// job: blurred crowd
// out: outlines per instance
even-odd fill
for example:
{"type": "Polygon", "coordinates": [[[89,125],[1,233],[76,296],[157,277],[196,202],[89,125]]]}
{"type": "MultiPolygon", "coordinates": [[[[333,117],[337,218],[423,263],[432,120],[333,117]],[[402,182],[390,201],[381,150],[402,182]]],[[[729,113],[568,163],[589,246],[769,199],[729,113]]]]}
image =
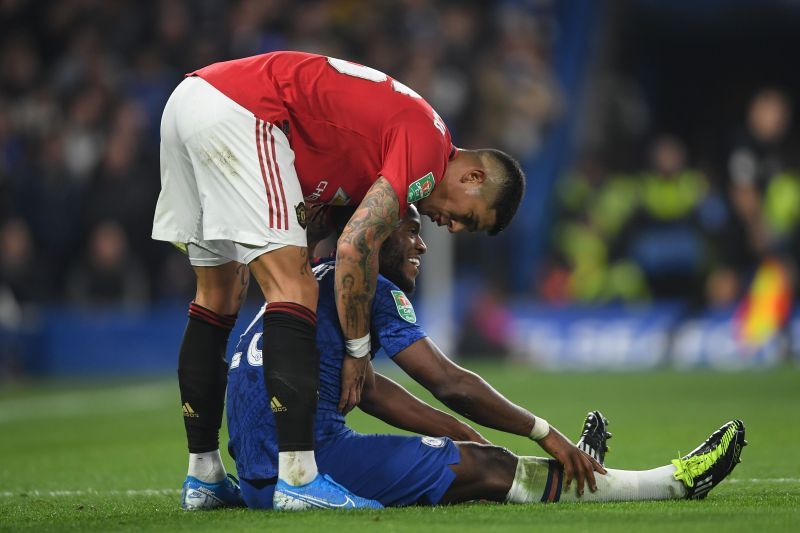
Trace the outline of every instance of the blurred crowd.
{"type": "MultiPolygon", "coordinates": [[[[497,146],[528,162],[536,155],[549,128],[566,115],[567,103],[553,73],[553,48],[558,29],[555,1],[308,0],[62,0],[58,2],[7,0],[0,3],[0,322],[13,324],[28,309],[47,304],[143,306],[155,301],[191,299],[194,283],[187,261],[168,245],[150,240],[152,215],[159,188],[159,122],[164,103],[184,73],[216,61],[280,49],[307,50],[358,61],[389,73],[425,96],[447,122],[457,143],[466,147],[497,146]]],[[[533,282],[535,295],[549,302],[606,303],[678,298],[702,305],[725,307],[741,298],[757,265],[776,257],[793,277],[800,248],[800,171],[791,97],[780,90],[764,87],[741,112],[742,125],[726,143],[725,154],[706,154],[673,133],[655,133],[634,164],[622,165],[605,150],[580,149],[572,169],[557,182],[553,192],[554,217],[550,252],[533,282]]],[[[492,262],[482,279],[487,288],[474,306],[478,317],[497,307],[495,324],[503,324],[503,275],[492,252],[476,259],[471,238],[456,240],[456,256],[492,262]]],[[[521,243],[505,243],[509,254],[521,243]]]]}
{"type": "Polygon", "coordinates": [[[554,196],[559,210],[552,237],[552,252],[539,283],[539,294],[548,301],[593,303],[646,301],[652,299],[679,299],[710,308],[730,308],[744,296],[758,266],[774,259],[782,265],[794,287],[800,251],[800,153],[792,126],[793,105],[788,95],[779,90],[766,87],[756,92],[742,114],[744,120],[739,131],[735,131],[719,161],[705,154],[694,154],[703,166],[693,165],[692,151],[681,138],[667,134],[655,135],[648,148],[641,169],[609,169],[602,154],[585,154],[571,172],[558,182],[554,196]]]}
{"type": "Polygon", "coordinates": [[[152,214],[160,186],[158,154],[160,111],[184,73],[213,62],[280,49],[307,50],[361,62],[389,73],[424,95],[445,119],[459,144],[467,146],[497,145],[524,159],[536,153],[544,130],[561,114],[562,96],[550,68],[553,2],[470,2],[407,0],[372,2],[365,0],[302,1],[294,0],[61,0],[57,2],[6,0],[0,3],[0,300],[0,322],[13,323],[25,310],[42,304],[115,305],[134,307],[167,299],[190,299],[195,285],[186,260],[167,245],[150,241],[152,214]]]}

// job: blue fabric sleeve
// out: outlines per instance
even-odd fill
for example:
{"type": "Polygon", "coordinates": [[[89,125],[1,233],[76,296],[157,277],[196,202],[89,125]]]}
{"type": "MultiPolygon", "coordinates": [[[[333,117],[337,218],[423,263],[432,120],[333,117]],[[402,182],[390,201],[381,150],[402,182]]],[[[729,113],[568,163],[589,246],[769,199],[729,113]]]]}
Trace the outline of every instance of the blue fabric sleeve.
{"type": "Polygon", "coordinates": [[[416,314],[409,298],[395,285],[382,276],[379,275],[377,287],[372,309],[372,323],[371,334],[373,341],[373,353],[377,354],[382,353],[391,358],[418,340],[427,336],[424,330],[417,323],[416,314]]]}

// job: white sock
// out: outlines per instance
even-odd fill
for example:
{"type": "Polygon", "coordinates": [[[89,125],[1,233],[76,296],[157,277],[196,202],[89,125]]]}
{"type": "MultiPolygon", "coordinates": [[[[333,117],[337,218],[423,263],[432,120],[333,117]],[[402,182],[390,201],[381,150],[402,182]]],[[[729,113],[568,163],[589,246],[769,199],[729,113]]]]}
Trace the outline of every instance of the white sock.
{"type": "Polygon", "coordinates": [[[537,502],[541,500],[548,475],[549,465],[549,460],[544,458],[522,456],[524,457],[519,457],[515,475],[512,485],[505,499],[506,503],[528,503],[537,502]]]}
{"type": "Polygon", "coordinates": [[[682,499],[686,496],[687,490],[682,482],[674,479],[673,475],[676,469],[672,464],[644,471],[634,471],[607,469],[608,474],[602,475],[595,472],[595,479],[597,483],[597,492],[592,492],[586,485],[582,496],[577,496],[577,483],[573,481],[570,490],[562,490],[560,501],[565,502],[574,502],[578,501],[591,502],[682,499]]]}
{"type": "Polygon", "coordinates": [[[279,462],[279,478],[288,484],[296,486],[303,485],[312,481],[318,474],[314,451],[301,451],[279,452],[278,456],[279,462]]]}
{"type": "Polygon", "coordinates": [[[207,483],[216,483],[222,480],[226,477],[226,471],[221,459],[219,449],[211,452],[195,453],[190,453],[189,458],[188,475],[207,483]]]}
{"type": "MultiPolygon", "coordinates": [[[[654,469],[643,471],[633,471],[608,469],[606,476],[595,472],[598,491],[593,492],[585,485],[583,496],[577,496],[577,484],[574,480],[569,491],[563,488],[558,501],[565,502],[593,502],[649,500],[680,499],[685,497],[687,492],[682,482],[674,479],[673,475],[676,469],[672,464],[654,469]]],[[[558,478],[549,476],[550,460],[536,457],[520,457],[513,482],[506,499],[510,503],[528,503],[544,501],[554,501],[558,495],[558,478]]]]}

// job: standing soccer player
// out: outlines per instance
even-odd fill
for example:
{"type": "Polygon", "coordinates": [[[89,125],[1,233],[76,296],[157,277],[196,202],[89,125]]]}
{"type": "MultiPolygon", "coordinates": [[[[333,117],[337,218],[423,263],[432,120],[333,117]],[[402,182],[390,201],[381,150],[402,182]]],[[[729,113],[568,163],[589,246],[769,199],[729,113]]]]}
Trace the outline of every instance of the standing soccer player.
{"type": "MultiPolygon", "coordinates": [[[[182,505],[188,509],[237,504],[241,499],[235,481],[226,477],[217,446],[226,384],[225,348],[252,271],[268,303],[263,318],[265,383],[272,396],[270,404],[276,421],[279,450],[275,508],[302,508],[284,489],[333,504],[344,497],[357,498],[318,474],[314,452],[314,416],[317,398],[319,359],[315,346],[317,285],[309,266],[305,230],[305,203],[358,206],[337,242],[336,307],[346,342],[339,407],[345,413],[359,403],[368,361],[371,305],[377,281],[379,249],[412,202],[424,215],[453,232],[465,230],[496,234],[509,224],[524,193],[524,177],[516,161],[497,150],[456,150],[444,122],[417,93],[377,70],[333,58],[296,52],[277,52],[208,66],[190,74],[174,91],[165,108],[161,129],[161,191],[154,218],[153,238],[173,242],[186,251],[197,277],[197,290],[179,354],[179,379],[190,458],[182,505]]],[[[376,506],[377,502],[358,499],[360,506],[376,506]]]]}

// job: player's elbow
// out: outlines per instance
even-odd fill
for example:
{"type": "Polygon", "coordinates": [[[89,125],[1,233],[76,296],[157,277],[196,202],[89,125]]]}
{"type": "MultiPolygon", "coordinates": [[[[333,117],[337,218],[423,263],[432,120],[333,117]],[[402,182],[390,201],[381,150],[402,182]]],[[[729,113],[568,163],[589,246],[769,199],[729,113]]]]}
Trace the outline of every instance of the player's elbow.
{"type": "Polygon", "coordinates": [[[451,383],[441,386],[438,391],[434,391],[434,395],[443,403],[453,410],[463,415],[466,415],[471,412],[474,399],[470,393],[463,387],[458,386],[458,384],[451,383]]]}
{"type": "Polygon", "coordinates": [[[473,383],[473,376],[470,372],[462,371],[448,372],[446,377],[440,381],[432,392],[441,401],[450,408],[460,413],[465,416],[472,412],[475,399],[473,383]]]}
{"type": "Polygon", "coordinates": [[[380,238],[382,233],[379,231],[367,231],[366,228],[360,228],[345,234],[344,232],[338,239],[336,251],[337,256],[344,255],[356,257],[361,257],[364,253],[365,249],[371,249],[382,244],[383,240],[380,238]]]}
{"type": "Polygon", "coordinates": [[[344,242],[341,238],[337,241],[336,254],[337,261],[356,261],[360,258],[361,254],[358,247],[348,240],[344,242]]]}

